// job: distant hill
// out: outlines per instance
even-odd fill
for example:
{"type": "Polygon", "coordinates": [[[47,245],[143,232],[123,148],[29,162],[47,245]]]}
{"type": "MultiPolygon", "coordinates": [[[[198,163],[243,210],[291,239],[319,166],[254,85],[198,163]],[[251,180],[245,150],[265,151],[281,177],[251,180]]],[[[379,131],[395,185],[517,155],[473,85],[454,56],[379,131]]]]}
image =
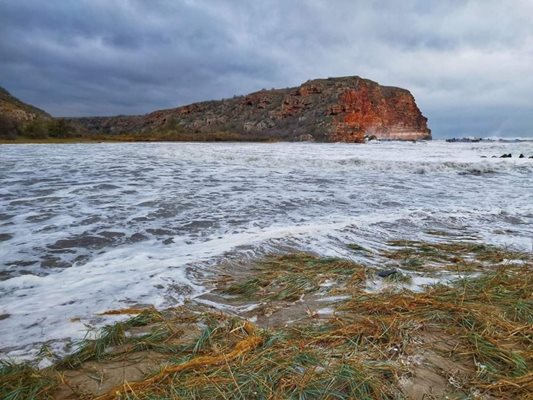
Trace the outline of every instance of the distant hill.
{"type": "Polygon", "coordinates": [[[38,108],[23,102],[13,96],[4,88],[0,87],[0,115],[7,118],[20,122],[33,120],[37,118],[52,118],[49,114],[38,108]]]}
{"type": "MultiPolygon", "coordinates": [[[[246,95],[223,100],[202,102],[170,109],[155,111],[146,115],[126,116],[69,118],[61,119],[61,126],[51,130],[57,133],[62,129],[89,138],[114,138],[126,140],[278,140],[300,141],[307,140],[326,142],[362,142],[367,138],[390,140],[410,140],[431,139],[431,132],[411,93],[405,89],[380,85],[373,81],[355,76],[310,80],[297,87],[281,89],[263,90],[246,95]]],[[[11,111],[0,108],[0,114],[18,115],[19,120],[31,119],[40,112],[40,118],[51,118],[41,110],[22,103],[5,92],[10,100],[11,111]]]]}
{"type": "Polygon", "coordinates": [[[20,135],[22,132],[22,126],[26,123],[37,120],[51,120],[52,118],[48,113],[38,108],[23,102],[13,96],[5,89],[0,86],[0,138],[13,138],[20,135]]]}

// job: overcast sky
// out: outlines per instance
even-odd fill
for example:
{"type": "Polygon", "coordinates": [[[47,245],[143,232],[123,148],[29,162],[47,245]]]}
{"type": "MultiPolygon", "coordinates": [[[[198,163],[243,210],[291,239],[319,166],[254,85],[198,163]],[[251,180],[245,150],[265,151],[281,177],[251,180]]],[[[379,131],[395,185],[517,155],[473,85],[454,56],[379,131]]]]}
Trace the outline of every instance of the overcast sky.
{"type": "Polygon", "coordinates": [[[21,99],[46,110],[55,116],[78,116],[146,113],[161,108],[169,108],[197,101],[222,98],[266,88],[295,86],[311,78],[357,75],[385,84],[410,89],[436,137],[472,135],[485,136],[533,136],[533,0],[488,0],[470,1],[418,0],[363,1],[349,0],[226,0],[0,0],[0,84],[21,99]]]}

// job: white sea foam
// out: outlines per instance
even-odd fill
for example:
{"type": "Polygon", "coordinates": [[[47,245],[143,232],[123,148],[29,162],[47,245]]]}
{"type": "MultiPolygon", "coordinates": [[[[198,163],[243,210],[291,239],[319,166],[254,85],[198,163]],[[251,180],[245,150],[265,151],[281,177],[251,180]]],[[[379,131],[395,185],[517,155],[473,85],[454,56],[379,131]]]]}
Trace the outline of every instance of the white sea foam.
{"type": "MultiPolygon", "coordinates": [[[[453,238],[479,240],[531,251],[533,231],[533,158],[533,142],[448,143],[438,141],[419,143],[382,142],[365,145],[327,144],[213,144],[185,143],[40,145],[0,145],[0,319],[0,354],[22,357],[33,353],[41,343],[55,338],[56,348],[67,340],[82,338],[87,327],[108,322],[97,313],[134,304],[153,304],[162,308],[204,293],[205,280],[216,273],[216,263],[251,258],[290,248],[312,251],[328,256],[342,256],[364,261],[367,253],[350,251],[346,243],[358,243],[371,251],[382,249],[390,239],[436,239],[427,231],[445,231],[453,238]],[[513,158],[499,159],[499,155],[512,152],[513,158]]],[[[422,276],[415,283],[427,283],[422,276]]]]}

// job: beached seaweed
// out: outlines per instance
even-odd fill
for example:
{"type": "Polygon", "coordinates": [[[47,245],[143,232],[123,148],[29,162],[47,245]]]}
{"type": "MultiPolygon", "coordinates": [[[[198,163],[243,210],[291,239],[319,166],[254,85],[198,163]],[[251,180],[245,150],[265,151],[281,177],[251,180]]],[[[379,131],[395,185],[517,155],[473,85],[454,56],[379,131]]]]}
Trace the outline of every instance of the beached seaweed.
{"type": "Polygon", "coordinates": [[[346,247],[355,252],[361,252],[365,253],[370,252],[370,250],[356,243],[350,243],[346,245],[346,247]]]}
{"type": "MultiPolygon", "coordinates": [[[[126,335],[126,331],[134,327],[144,326],[154,322],[162,320],[161,314],[154,309],[141,310],[138,315],[123,322],[119,322],[103,327],[96,335],[96,339],[88,339],[89,333],[86,338],[77,344],[77,348],[75,352],[68,356],[58,363],[58,368],[74,368],[87,361],[95,359],[100,360],[106,356],[109,348],[125,344],[129,340],[126,335]]],[[[113,314],[119,314],[114,311],[113,314]]]]}
{"type": "Polygon", "coordinates": [[[503,263],[516,262],[524,262],[531,261],[531,254],[517,251],[510,249],[474,242],[453,241],[447,242],[426,242],[406,240],[393,240],[388,242],[390,249],[382,253],[384,257],[399,262],[402,268],[417,271],[426,271],[436,266],[445,267],[453,271],[468,271],[485,270],[489,267],[493,267],[503,263]]]}
{"type": "Polygon", "coordinates": [[[43,371],[28,363],[22,363],[18,364],[6,361],[0,361],[0,397],[4,400],[24,400],[53,399],[52,393],[59,384],[59,380],[50,375],[47,371],[43,371]]]}
{"type": "MultiPolygon", "coordinates": [[[[233,299],[274,303],[279,307],[291,307],[303,296],[341,294],[344,299],[331,305],[336,311],[327,318],[316,319],[311,316],[299,323],[281,324],[263,329],[239,317],[222,313],[197,304],[191,304],[163,312],[148,309],[133,318],[104,328],[96,340],[85,340],[76,353],[48,369],[38,370],[26,365],[5,365],[0,376],[4,398],[67,399],[69,393],[81,398],[105,400],[118,399],[154,400],[171,399],[395,399],[416,397],[415,390],[423,389],[425,398],[478,398],[527,399],[533,387],[533,297],[533,267],[527,257],[504,250],[472,244],[429,244],[400,242],[391,244],[395,250],[388,250],[385,256],[430,258],[452,264],[468,258],[487,266],[483,271],[448,283],[429,286],[415,292],[399,286],[369,293],[363,289],[370,274],[367,267],[346,260],[321,258],[301,253],[268,258],[254,266],[248,275],[224,281],[219,291],[233,299]],[[87,371],[86,365],[99,365],[107,375],[116,367],[115,359],[127,364],[136,362],[137,356],[152,360],[153,369],[142,378],[130,379],[125,375],[118,386],[96,385],[87,371]],[[72,373],[79,383],[87,375],[85,388],[71,386],[72,373]],[[519,258],[520,263],[501,263],[503,251],[505,260],[519,258]],[[25,397],[13,397],[13,393],[23,393],[25,397]],[[423,380],[430,373],[434,380],[423,380]]],[[[394,280],[403,283],[404,274],[395,274],[394,280]]]]}
{"type": "Polygon", "coordinates": [[[270,301],[296,301],[306,294],[318,292],[321,288],[327,286],[327,282],[334,282],[335,289],[342,285],[351,284],[364,281],[365,277],[365,268],[361,265],[348,260],[333,258],[321,258],[305,253],[298,253],[268,258],[254,267],[254,276],[247,279],[242,282],[235,282],[221,289],[222,293],[238,296],[240,299],[270,301]]]}

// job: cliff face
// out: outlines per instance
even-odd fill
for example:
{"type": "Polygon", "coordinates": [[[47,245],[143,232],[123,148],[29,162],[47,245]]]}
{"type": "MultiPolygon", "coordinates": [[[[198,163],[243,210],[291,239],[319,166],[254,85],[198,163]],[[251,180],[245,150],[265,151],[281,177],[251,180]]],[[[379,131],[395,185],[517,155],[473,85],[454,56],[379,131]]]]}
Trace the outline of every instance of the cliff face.
{"type": "Polygon", "coordinates": [[[177,108],[157,111],[141,116],[129,116],[78,118],[68,120],[86,133],[115,134],[148,134],[160,132],[170,132],[187,134],[212,135],[226,132],[239,135],[240,139],[253,138],[292,140],[311,140],[337,142],[362,142],[367,137],[373,136],[379,139],[410,140],[431,139],[431,133],[427,126],[427,119],[422,115],[409,91],[400,88],[381,86],[375,82],[357,77],[346,77],[311,80],[295,88],[265,90],[230,99],[197,103],[177,108]]]}
{"type": "Polygon", "coordinates": [[[0,87],[0,134],[18,135],[21,125],[28,126],[28,122],[37,121],[32,129],[36,132],[43,129],[59,138],[68,125],[69,132],[84,135],[102,134],[107,135],[123,134],[146,139],[195,140],[310,140],[332,142],[363,142],[367,136],[388,140],[408,140],[431,139],[431,133],[427,126],[427,119],[422,115],[409,91],[400,88],[381,86],[375,82],[357,77],[346,77],[311,80],[295,88],[265,90],[224,100],[202,102],[176,108],[156,111],[146,115],[105,117],[73,118],[53,120],[50,115],[39,109],[24,103],[12,96],[0,87]],[[50,121],[45,126],[41,121],[50,121]]]}

